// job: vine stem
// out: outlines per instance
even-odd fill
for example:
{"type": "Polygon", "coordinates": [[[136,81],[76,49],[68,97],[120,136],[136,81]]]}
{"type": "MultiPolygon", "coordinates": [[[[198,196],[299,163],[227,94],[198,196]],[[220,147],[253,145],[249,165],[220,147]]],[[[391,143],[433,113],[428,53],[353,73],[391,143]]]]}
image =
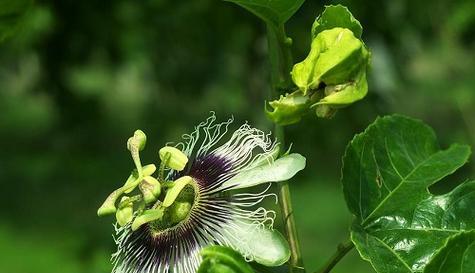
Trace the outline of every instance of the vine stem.
{"type": "MultiPolygon", "coordinates": [[[[269,53],[271,70],[272,90],[271,98],[277,98],[292,86],[291,82],[290,73],[293,63],[290,47],[292,43],[290,38],[286,36],[284,25],[276,26],[268,24],[267,27],[269,53]]],[[[292,208],[290,190],[288,182],[285,181],[278,184],[280,206],[286,233],[289,243],[291,255],[289,263],[289,273],[305,272],[298,239],[295,221],[292,208]]],[[[277,140],[281,145],[281,150],[285,152],[285,132],[283,127],[276,124],[274,129],[274,133],[277,140]]]]}
{"type": "Polygon", "coordinates": [[[350,239],[348,242],[342,243],[337,247],[337,251],[336,252],[329,260],[326,264],[318,273],[329,273],[334,267],[348,252],[354,248],[354,244],[350,239]]]}

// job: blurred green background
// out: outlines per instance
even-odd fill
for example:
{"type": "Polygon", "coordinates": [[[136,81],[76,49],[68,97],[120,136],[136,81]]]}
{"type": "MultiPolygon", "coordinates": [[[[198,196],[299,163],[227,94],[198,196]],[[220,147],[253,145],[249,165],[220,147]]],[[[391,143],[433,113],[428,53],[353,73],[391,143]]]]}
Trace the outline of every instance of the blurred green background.
{"type": "MultiPolygon", "coordinates": [[[[109,254],[114,251],[111,218],[98,218],[95,211],[110,191],[122,183],[133,166],[124,143],[136,128],[142,128],[150,138],[143,156],[145,162],[157,162],[157,149],[169,141],[175,141],[214,111],[223,120],[234,114],[238,124],[246,120],[256,127],[267,130],[272,128],[263,113],[263,102],[269,93],[269,82],[265,26],[250,13],[227,2],[212,0],[188,1],[146,0],[88,1],[36,1],[23,13],[24,0],[12,1],[0,0],[0,30],[4,39],[0,45],[0,174],[3,196],[0,200],[0,273],[95,273],[110,272],[109,254]]],[[[345,240],[351,217],[346,209],[339,183],[340,159],[349,140],[380,115],[397,112],[420,118],[434,127],[444,147],[453,141],[475,145],[475,1],[430,0],[320,1],[308,0],[288,23],[288,35],[294,38],[294,61],[301,61],[309,50],[311,24],[326,3],[342,3],[347,5],[364,27],[363,37],[373,53],[368,98],[339,112],[332,120],[322,120],[309,116],[300,124],[288,127],[287,139],[294,143],[293,149],[308,157],[308,166],[292,183],[292,197],[306,265],[312,273],[334,252],[337,243],[345,240]]],[[[334,269],[336,273],[372,273],[371,267],[353,252],[334,269]]],[[[475,165],[472,161],[444,184],[432,189],[442,192],[475,174],[475,165]]]]}

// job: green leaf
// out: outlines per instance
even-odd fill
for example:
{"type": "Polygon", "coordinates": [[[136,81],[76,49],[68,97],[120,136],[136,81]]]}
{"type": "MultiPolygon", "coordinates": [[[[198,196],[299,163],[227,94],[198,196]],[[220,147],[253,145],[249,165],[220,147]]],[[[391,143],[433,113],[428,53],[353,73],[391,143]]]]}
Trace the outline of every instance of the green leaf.
{"type": "Polygon", "coordinates": [[[381,273],[410,272],[422,272],[429,261],[450,237],[475,228],[475,212],[472,208],[475,203],[475,182],[466,182],[447,194],[438,196],[430,194],[427,188],[431,185],[452,173],[467,161],[470,153],[470,147],[456,144],[445,150],[440,150],[434,133],[431,128],[419,121],[395,115],[387,117],[380,118],[363,132],[355,137],[348,146],[343,161],[342,181],[347,205],[356,218],[352,227],[351,236],[362,258],[371,262],[376,271],[381,273]]]}
{"type": "Polygon", "coordinates": [[[298,10],[305,0],[274,0],[270,1],[266,0],[226,0],[224,1],[232,2],[246,9],[254,14],[260,18],[264,21],[274,26],[278,26],[284,23],[298,10]]]}
{"type": "Polygon", "coordinates": [[[452,237],[448,240],[446,246],[440,250],[426,267],[424,271],[426,273],[440,272],[461,273],[475,273],[475,231],[458,234],[452,237]]]}
{"type": "Polygon", "coordinates": [[[252,268],[244,259],[239,253],[228,247],[222,246],[208,246],[201,251],[201,253],[203,260],[197,272],[200,273],[254,273],[252,268]]]}
{"type": "Polygon", "coordinates": [[[350,29],[354,34],[357,38],[361,39],[362,31],[362,27],[358,20],[356,20],[347,7],[340,5],[328,5],[330,6],[325,6],[325,8],[321,15],[317,17],[312,27],[312,37],[315,38],[320,32],[337,27],[350,29]]]}
{"type": "Polygon", "coordinates": [[[232,189],[245,188],[268,182],[278,182],[287,180],[293,177],[298,172],[304,169],[306,164],[306,159],[302,155],[295,153],[282,157],[272,162],[247,170],[241,172],[227,181],[223,183],[222,187],[232,189]]]}

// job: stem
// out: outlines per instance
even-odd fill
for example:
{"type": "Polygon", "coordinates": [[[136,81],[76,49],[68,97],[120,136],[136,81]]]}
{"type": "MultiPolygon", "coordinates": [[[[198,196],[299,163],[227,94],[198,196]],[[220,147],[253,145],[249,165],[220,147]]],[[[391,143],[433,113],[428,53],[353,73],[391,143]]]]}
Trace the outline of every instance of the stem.
{"type": "MultiPolygon", "coordinates": [[[[273,90],[272,97],[277,97],[287,90],[291,88],[292,84],[290,76],[290,72],[292,68],[293,62],[290,48],[291,44],[291,39],[286,36],[284,25],[277,26],[267,25],[268,35],[268,43],[270,59],[272,84],[273,90]]],[[[291,202],[290,190],[287,180],[278,184],[279,197],[281,210],[287,238],[289,242],[291,254],[289,265],[289,270],[291,273],[300,272],[305,272],[303,264],[297,232],[291,202]]],[[[274,133],[278,142],[280,142],[282,151],[285,151],[285,134],[283,126],[275,125],[274,133]]]]}
{"type": "Polygon", "coordinates": [[[334,267],[350,250],[354,248],[354,244],[351,240],[350,241],[343,243],[342,243],[338,246],[337,251],[330,259],[327,263],[318,273],[329,273],[334,267]]]}

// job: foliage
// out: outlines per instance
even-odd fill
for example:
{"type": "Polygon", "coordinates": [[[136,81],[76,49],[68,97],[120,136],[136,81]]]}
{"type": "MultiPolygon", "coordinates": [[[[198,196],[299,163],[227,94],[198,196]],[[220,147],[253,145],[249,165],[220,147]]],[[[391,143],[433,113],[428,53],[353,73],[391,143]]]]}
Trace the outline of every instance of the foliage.
{"type": "Polygon", "coordinates": [[[352,239],[363,258],[371,262],[377,272],[385,273],[396,272],[422,272],[436,252],[441,251],[449,238],[475,228],[474,211],[469,207],[474,203],[475,182],[465,182],[449,193],[442,195],[431,195],[427,188],[451,173],[467,162],[470,152],[469,146],[455,144],[445,150],[440,150],[436,141],[434,132],[422,122],[399,116],[389,116],[377,120],[363,133],[355,137],[348,146],[345,154],[342,180],[346,199],[349,208],[356,218],[352,228],[352,239]]]}
{"type": "MultiPolygon", "coordinates": [[[[249,14],[224,2],[207,0],[192,2],[154,0],[146,1],[33,1],[6,1],[1,1],[1,22],[0,119],[0,171],[5,192],[12,193],[0,201],[2,207],[0,271],[17,273],[44,272],[110,272],[109,256],[113,248],[109,235],[110,225],[107,221],[99,221],[92,215],[108,191],[133,168],[124,153],[123,139],[138,126],[148,131],[153,146],[179,137],[214,109],[222,117],[233,115],[239,121],[248,120],[257,127],[270,130],[270,126],[262,114],[263,100],[278,101],[280,96],[266,97],[270,90],[265,27],[249,14]]],[[[365,99],[341,111],[330,120],[318,119],[306,110],[313,104],[294,95],[279,105],[293,115],[282,115],[284,123],[293,123],[286,127],[286,139],[293,142],[293,149],[306,155],[309,167],[291,183],[295,219],[301,240],[303,259],[308,272],[324,264],[338,241],[344,240],[351,215],[345,209],[338,178],[340,157],[348,140],[378,116],[396,112],[420,118],[435,128],[443,147],[452,142],[475,144],[474,110],[475,30],[474,2],[469,0],[377,1],[346,0],[334,2],[344,4],[354,16],[340,16],[346,23],[358,19],[365,28],[361,38],[371,51],[371,70],[367,74],[369,91],[365,99]]],[[[266,1],[282,4],[288,12],[268,12],[274,23],[283,21],[292,38],[292,53],[299,62],[308,55],[312,37],[309,32],[322,24],[314,16],[324,11],[323,6],[329,1],[266,1]]],[[[453,237],[443,237],[443,245],[427,265],[425,272],[448,272],[455,263],[471,269],[470,232],[459,229],[453,237]]],[[[447,200],[454,197],[456,183],[474,175],[473,154],[468,164],[446,179],[429,187],[433,199],[447,200]]],[[[331,271],[337,273],[372,273],[371,265],[360,259],[358,251],[352,251],[331,271]]],[[[158,154],[145,150],[143,158],[156,160],[158,154]]],[[[279,220],[274,224],[280,229],[283,223],[279,220]]],[[[295,90],[286,88],[281,95],[295,90]]],[[[270,270],[284,272],[284,267],[270,270]]]]}

